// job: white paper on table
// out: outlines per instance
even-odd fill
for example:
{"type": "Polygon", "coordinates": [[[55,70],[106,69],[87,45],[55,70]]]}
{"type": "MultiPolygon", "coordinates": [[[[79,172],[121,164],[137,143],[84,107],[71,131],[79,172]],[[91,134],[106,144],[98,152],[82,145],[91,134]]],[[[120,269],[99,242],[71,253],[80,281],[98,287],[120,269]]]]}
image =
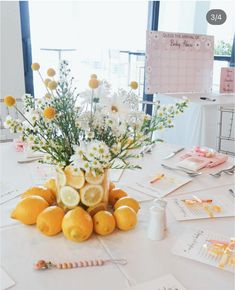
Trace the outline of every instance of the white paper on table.
{"type": "Polygon", "coordinates": [[[144,176],[139,179],[133,184],[129,184],[130,187],[139,191],[141,191],[145,190],[146,193],[153,196],[158,198],[163,197],[174,191],[184,185],[191,181],[192,179],[186,176],[185,176],[171,172],[171,173],[163,169],[157,171],[153,174],[149,174],[144,176]],[[160,174],[164,174],[163,178],[153,183],[150,183],[151,179],[152,181],[155,176],[162,175],[160,174]]]}
{"type": "Polygon", "coordinates": [[[2,268],[1,266],[0,268],[0,289],[3,290],[8,289],[8,288],[13,286],[14,284],[15,286],[15,282],[12,279],[2,268]]]}
{"type": "Polygon", "coordinates": [[[2,204],[6,202],[15,198],[21,194],[21,191],[17,189],[16,189],[8,184],[2,183],[0,185],[0,204],[2,204]]]}
{"type": "Polygon", "coordinates": [[[181,284],[173,275],[169,274],[164,276],[163,276],[147,282],[139,284],[139,285],[128,288],[128,289],[133,290],[187,290],[181,284]]]}
{"type": "Polygon", "coordinates": [[[139,190],[136,190],[129,186],[128,184],[124,183],[118,183],[117,186],[118,187],[122,188],[124,190],[128,193],[128,197],[129,196],[136,199],[137,201],[142,202],[149,201],[153,200],[153,197],[150,195],[145,194],[144,192],[140,192],[139,190]]]}
{"type": "MultiPolygon", "coordinates": [[[[176,197],[167,199],[167,206],[171,211],[177,220],[190,220],[197,219],[210,218],[208,214],[201,205],[187,205],[181,200],[190,199],[194,199],[192,194],[185,194],[176,197]]],[[[208,203],[209,208],[214,205],[217,205],[221,207],[221,212],[212,211],[215,218],[224,217],[230,217],[235,216],[235,210],[234,212],[235,202],[235,197],[228,191],[219,194],[200,192],[196,192],[195,196],[202,200],[206,200],[211,199],[213,203],[208,203]]]]}
{"type": "MultiPolygon", "coordinates": [[[[200,229],[196,229],[188,228],[180,237],[172,250],[173,254],[194,260],[205,264],[219,268],[219,263],[221,258],[220,256],[216,257],[208,254],[208,250],[204,246],[208,240],[212,240],[225,241],[230,242],[230,237],[225,237],[221,235],[216,233],[210,232],[200,229]]],[[[235,272],[235,267],[227,264],[223,269],[230,272],[235,272]]]]}

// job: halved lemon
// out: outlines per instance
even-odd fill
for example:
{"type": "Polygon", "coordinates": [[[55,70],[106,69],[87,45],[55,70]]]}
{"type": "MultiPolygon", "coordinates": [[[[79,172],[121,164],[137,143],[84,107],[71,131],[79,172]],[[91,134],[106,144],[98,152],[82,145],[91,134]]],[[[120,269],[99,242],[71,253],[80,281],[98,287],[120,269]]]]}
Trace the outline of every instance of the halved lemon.
{"type": "Polygon", "coordinates": [[[104,179],[104,174],[94,176],[92,172],[90,171],[91,172],[87,172],[85,173],[85,177],[86,181],[90,184],[94,184],[97,185],[102,183],[104,179]]]}
{"type": "Polygon", "coordinates": [[[62,169],[58,169],[60,168],[56,169],[57,177],[57,178],[56,182],[58,187],[62,187],[66,185],[66,176],[62,169]]]}
{"type": "Polygon", "coordinates": [[[67,207],[71,209],[72,208],[76,207],[79,203],[80,201],[80,197],[78,192],[73,188],[69,186],[65,186],[61,188],[59,192],[61,202],[67,207]]]}
{"type": "Polygon", "coordinates": [[[101,185],[97,185],[87,184],[80,190],[81,202],[85,205],[89,207],[94,206],[101,202],[102,199],[104,194],[104,190],[102,186],[101,185]]]}
{"type": "Polygon", "coordinates": [[[84,174],[82,170],[74,171],[72,167],[71,166],[67,166],[64,170],[64,171],[66,178],[66,184],[77,189],[79,189],[83,187],[84,186],[85,180],[84,174]]]}

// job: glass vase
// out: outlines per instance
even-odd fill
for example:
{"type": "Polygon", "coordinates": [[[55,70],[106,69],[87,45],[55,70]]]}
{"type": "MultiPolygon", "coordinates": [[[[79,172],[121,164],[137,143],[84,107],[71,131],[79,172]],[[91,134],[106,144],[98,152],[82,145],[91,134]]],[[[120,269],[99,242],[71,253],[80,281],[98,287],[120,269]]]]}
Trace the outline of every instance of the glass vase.
{"type": "Polygon", "coordinates": [[[96,212],[100,210],[104,210],[108,208],[109,190],[110,181],[109,178],[109,170],[105,169],[102,176],[102,180],[98,181],[94,180],[90,180],[84,172],[81,173],[84,175],[84,180],[85,181],[81,182],[81,175],[78,175],[70,170],[68,172],[68,167],[63,169],[56,169],[56,179],[57,201],[57,205],[61,207],[66,211],[68,211],[76,206],[80,206],[89,211],[96,208],[96,212]],[[101,192],[102,190],[102,199],[100,195],[99,201],[88,204],[87,202],[83,202],[84,192],[86,192],[87,188],[89,188],[89,194],[92,199],[92,195],[96,195],[94,194],[98,187],[101,192]],[[70,198],[70,196],[72,200],[75,199],[73,205],[69,205],[65,202],[65,198],[70,198]],[[75,202],[76,198],[75,190],[79,197],[76,199],[80,201],[77,203],[75,202]]]}

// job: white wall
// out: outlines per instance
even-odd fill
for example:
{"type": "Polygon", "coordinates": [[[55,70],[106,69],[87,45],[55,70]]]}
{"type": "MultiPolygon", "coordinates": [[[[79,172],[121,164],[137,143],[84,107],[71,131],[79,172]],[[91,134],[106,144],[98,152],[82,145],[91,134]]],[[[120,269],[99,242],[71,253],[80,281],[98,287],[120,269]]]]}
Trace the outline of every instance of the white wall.
{"type": "MultiPolygon", "coordinates": [[[[0,103],[1,107],[0,112],[0,118],[4,120],[7,113],[7,109],[3,106],[2,99],[7,95],[12,95],[20,99],[25,91],[23,62],[22,43],[21,31],[20,16],[19,1],[0,1],[1,23],[1,28],[0,51],[1,57],[0,61],[1,65],[0,74],[0,103]]],[[[1,129],[1,139],[6,139],[6,131],[1,129]]],[[[10,109],[10,114],[14,115],[14,109],[10,109]]],[[[0,122],[0,127],[2,124],[0,122]]]]}

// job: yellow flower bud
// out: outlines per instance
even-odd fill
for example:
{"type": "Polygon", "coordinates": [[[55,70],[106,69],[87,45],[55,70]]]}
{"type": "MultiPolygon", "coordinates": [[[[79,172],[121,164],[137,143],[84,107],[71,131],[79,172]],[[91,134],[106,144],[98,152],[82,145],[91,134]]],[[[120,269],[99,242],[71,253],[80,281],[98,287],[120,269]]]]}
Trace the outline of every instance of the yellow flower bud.
{"type": "Polygon", "coordinates": [[[51,107],[45,107],[44,112],[43,110],[43,114],[44,118],[51,120],[54,119],[55,115],[56,115],[56,111],[55,108],[51,107]]]}
{"type": "Polygon", "coordinates": [[[89,77],[92,79],[97,79],[97,75],[95,74],[93,74],[89,77]]]}
{"type": "Polygon", "coordinates": [[[53,68],[49,68],[47,71],[47,75],[50,77],[56,76],[55,75],[56,73],[54,69],[53,68]]]}
{"type": "Polygon", "coordinates": [[[56,81],[50,81],[47,86],[50,90],[55,90],[57,86],[58,85],[56,81]]]}
{"type": "Polygon", "coordinates": [[[134,81],[131,81],[130,85],[131,89],[136,90],[138,87],[138,82],[134,81]]]}
{"type": "Polygon", "coordinates": [[[94,89],[98,88],[99,84],[99,81],[97,79],[93,78],[91,79],[90,79],[88,84],[90,85],[88,86],[92,89],[94,89]]]}
{"type": "Polygon", "coordinates": [[[44,80],[44,83],[47,88],[50,81],[51,83],[51,79],[47,78],[44,80]]]}
{"type": "Polygon", "coordinates": [[[16,99],[12,96],[6,96],[4,99],[4,104],[9,107],[11,107],[15,105],[16,101],[16,99]]]}
{"type": "Polygon", "coordinates": [[[40,67],[39,63],[32,63],[31,67],[33,71],[37,71],[41,68],[40,67]]]}

